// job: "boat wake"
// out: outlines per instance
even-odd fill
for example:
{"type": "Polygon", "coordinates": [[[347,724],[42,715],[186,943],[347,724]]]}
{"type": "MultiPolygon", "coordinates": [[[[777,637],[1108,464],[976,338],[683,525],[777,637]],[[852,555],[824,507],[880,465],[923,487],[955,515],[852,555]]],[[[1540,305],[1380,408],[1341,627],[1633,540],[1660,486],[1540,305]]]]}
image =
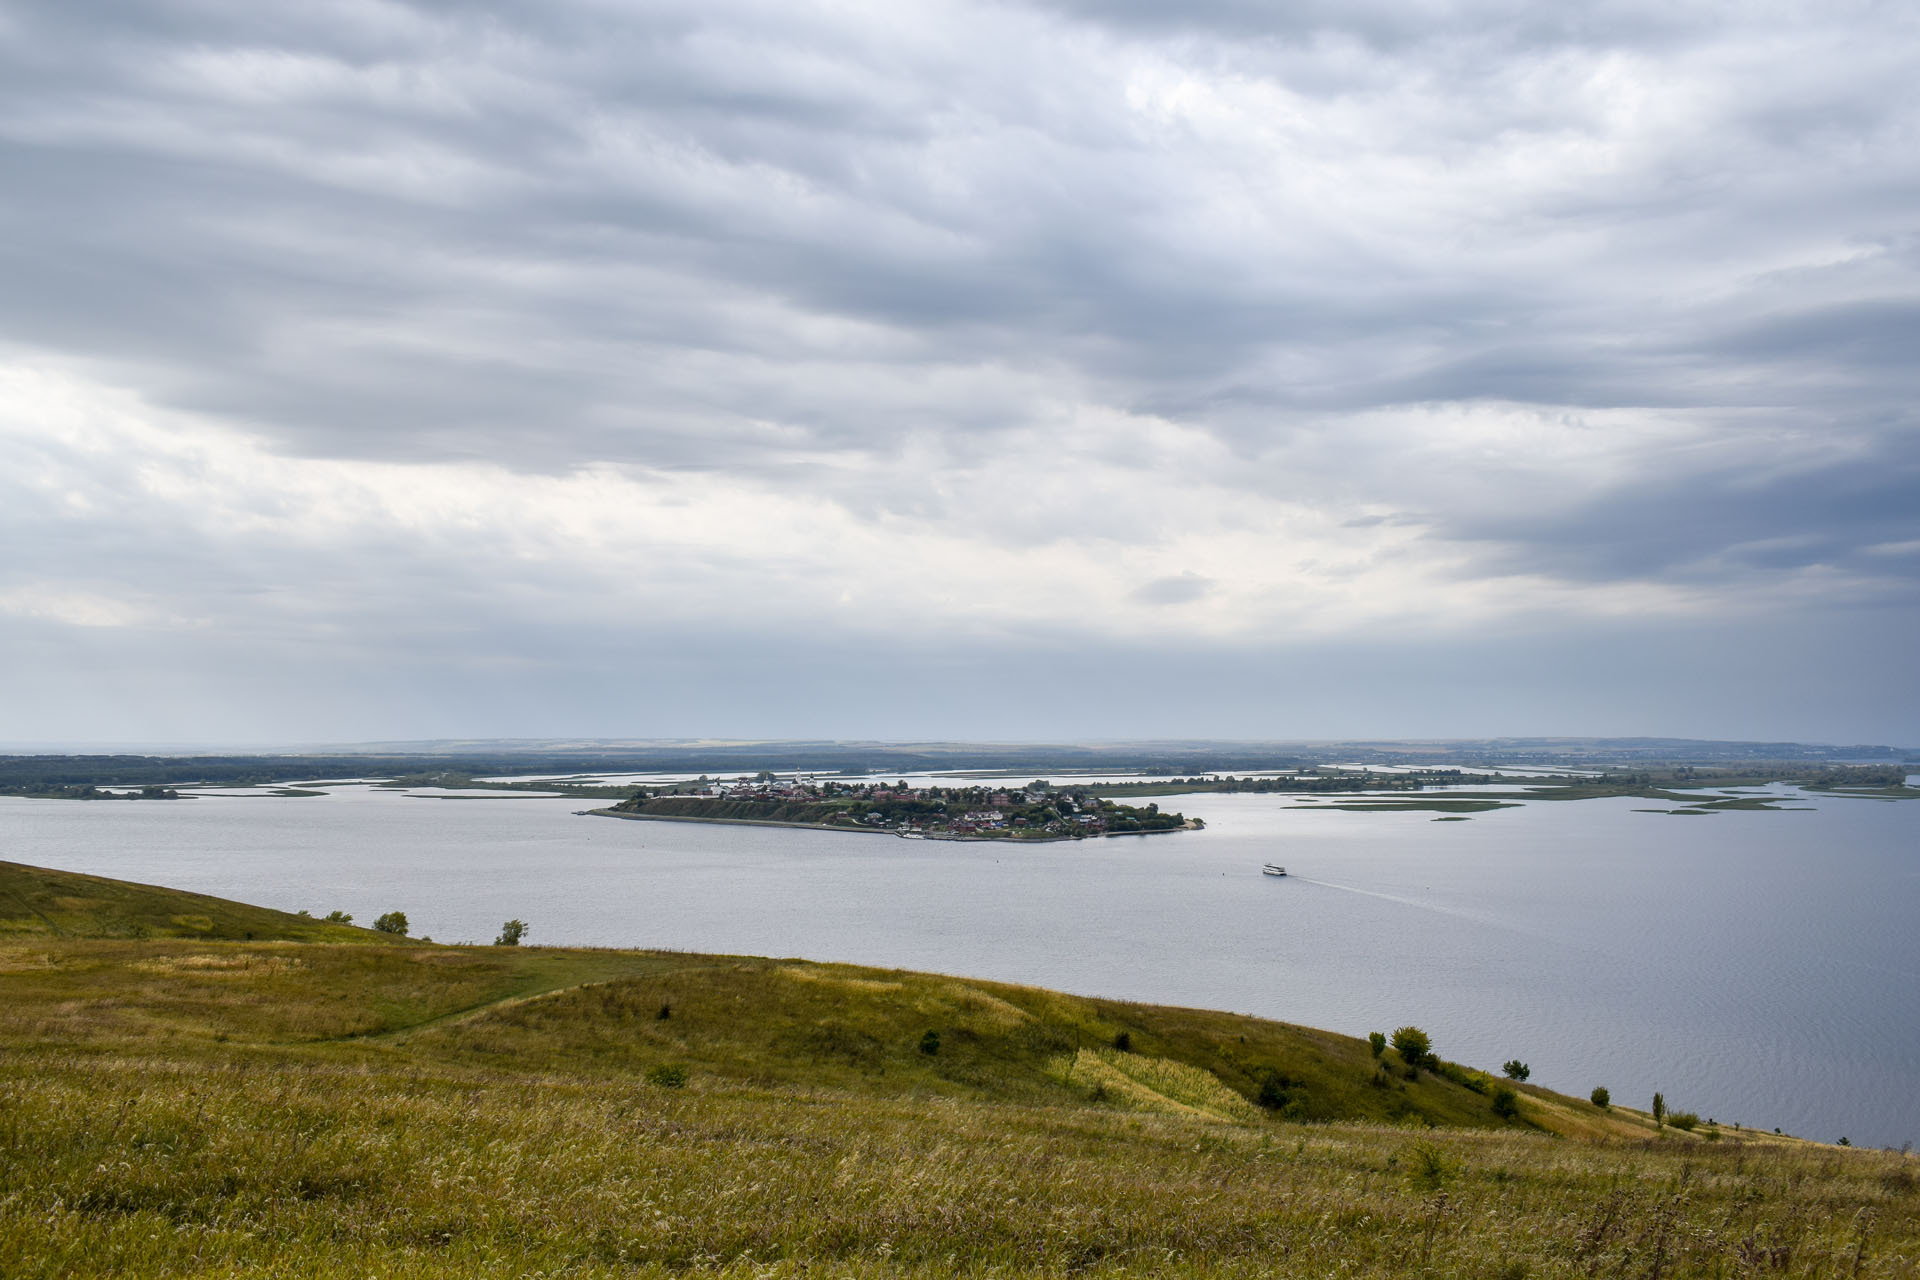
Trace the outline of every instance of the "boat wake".
{"type": "Polygon", "coordinates": [[[1287,878],[1306,884],[1324,887],[1390,902],[1416,909],[1443,915],[1521,936],[1547,941],[1560,946],[1568,945],[1567,940],[1549,931],[1527,927],[1489,913],[1439,904],[1431,901],[1293,874],[1287,878]]]}

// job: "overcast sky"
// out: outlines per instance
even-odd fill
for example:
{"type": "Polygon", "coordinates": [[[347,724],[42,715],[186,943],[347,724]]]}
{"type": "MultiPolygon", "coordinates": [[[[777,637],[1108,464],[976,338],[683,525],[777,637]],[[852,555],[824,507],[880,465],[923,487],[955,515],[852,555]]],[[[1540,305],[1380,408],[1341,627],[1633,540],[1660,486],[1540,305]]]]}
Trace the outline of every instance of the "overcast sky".
{"type": "Polygon", "coordinates": [[[493,735],[1079,738],[1651,733],[1920,744],[1920,11],[1907,3],[1450,0],[1057,0],[1053,3],[373,0],[0,1],[0,741],[309,741],[493,735]]]}

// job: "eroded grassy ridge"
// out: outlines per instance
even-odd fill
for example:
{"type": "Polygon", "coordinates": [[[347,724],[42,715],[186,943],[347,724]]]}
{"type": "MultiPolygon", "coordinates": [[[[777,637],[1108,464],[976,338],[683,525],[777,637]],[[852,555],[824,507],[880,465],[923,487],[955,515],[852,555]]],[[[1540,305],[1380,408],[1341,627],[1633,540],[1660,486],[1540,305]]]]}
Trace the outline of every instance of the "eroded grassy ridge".
{"type": "MultiPolygon", "coordinates": [[[[1524,1124],[1501,1125],[1482,1096],[1429,1073],[1378,1071],[1364,1042],[1213,1012],[1131,1005],[927,974],[676,953],[66,938],[41,934],[0,942],[0,1274],[13,1276],[928,1275],[966,1274],[1519,1276],[1911,1275],[1920,1255],[1920,1180],[1911,1157],[1795,1144],[1749,1134],[1656,1136],[1646,1117],[1522,1088],[1524,1124]],[[1306,1110],[1347,1119],[1294,1124],[1247,1102],[1274,1072],[1306,1110]],[[648,1083],[665,1063],[686,1068],[685,1088],[648,1083]],[[1114,1069],[1082,1079],[1061,1063],[1091,1060],[1114,1069]]],[[[152,912],[169,907],[168,891],[127,887],[152,912]]]]}

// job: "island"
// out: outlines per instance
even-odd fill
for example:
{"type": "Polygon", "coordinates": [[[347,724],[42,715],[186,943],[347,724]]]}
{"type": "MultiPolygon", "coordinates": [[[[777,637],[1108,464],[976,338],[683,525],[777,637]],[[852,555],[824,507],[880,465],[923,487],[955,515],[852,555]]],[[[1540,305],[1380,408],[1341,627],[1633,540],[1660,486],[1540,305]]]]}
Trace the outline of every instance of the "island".
{"type": "Polygon", "coordinates": [[[707,781],[645,789],[614,805],[589,811],[593,815],[629,819],[716,822],[874,832],[918,839],[1048,841],[1154,834],[1203,828],[1203,821],[1160,810],[1156,802],[1134,807],[1097,795],[1092,788],[1057,787],[1042,779],[1017,788],[985,786],[915,787],[899,782],[782,779],[764,770],[758,776],[730,783],[707,781]]]}

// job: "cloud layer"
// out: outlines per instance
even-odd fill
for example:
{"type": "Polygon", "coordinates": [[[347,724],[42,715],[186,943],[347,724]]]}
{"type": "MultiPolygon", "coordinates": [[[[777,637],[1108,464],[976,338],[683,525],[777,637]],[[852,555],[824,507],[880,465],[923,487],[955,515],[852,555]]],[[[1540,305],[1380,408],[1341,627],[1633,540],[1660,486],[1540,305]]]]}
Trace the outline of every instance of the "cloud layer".
{"type": "Polygon", "coordinates": [[[0,530],[0,643],[18,673],[9,737],[390,736],[509,732],[978,734],[1658,731],[1915,739],[1916,678],[1857,670],[1920,617],[1920,374],[1920,87],[1910,73],[1920,22],[1894,5],[1358,5],[1096,3],[880,5],[328,2],[297,8],[180,3],[14,6],[0,20],[0,530]],[[1182,720],[1066,704],[981,715],[972,682],[997,669],[1137,682],[1171,662],[1213,671],[1182,720]],[[1275,688],[1248,704],[1244,675],[1280,662],[1326,673],[1337,687],[1394,672],[1367,700],[1275,688]],[[1420,672],[1461,681],[1484,661],[1530,674],[1466,712],[1420,672]],[[1816,688],[1754,708],[1752,655],[1770,651],[1816,688]],[[1600,690],[1536,660],[1543,653],[1637,653],[1600,690]],[[628,685],[636,663],[673,684],[671,722],[628,685]],[[844,701],[850,671],[890,692],[858,715],[844,701]],[[808,661],[771,697],[759,668],[808,661]]]}

